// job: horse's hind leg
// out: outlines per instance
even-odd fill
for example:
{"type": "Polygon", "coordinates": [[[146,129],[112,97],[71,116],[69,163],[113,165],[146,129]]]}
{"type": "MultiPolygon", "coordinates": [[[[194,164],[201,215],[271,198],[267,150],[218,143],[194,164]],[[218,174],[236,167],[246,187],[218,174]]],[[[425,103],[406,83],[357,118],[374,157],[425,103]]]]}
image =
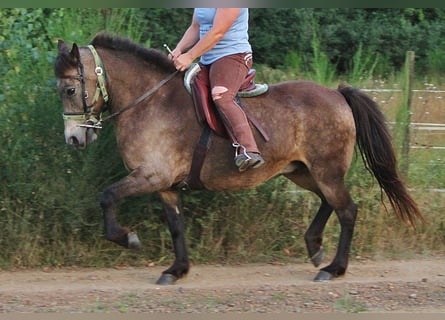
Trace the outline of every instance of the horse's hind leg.
{"type": "Polygon", "coordinates": [[[323,259],[322,235],[327,222],[334,209],[340,222],[341,227],[341,231],[339,243],[336,255],[332,263],[326,267],[321,269],[314,279],[316,281],[326,281],[344,274],[348,265],[349,253],[357,212],[357,208],[344,186],[343,179],[338,178],[328,179],[324,180],[333,182],[326,183],[320,182],[316,183],[311,174],[305,168],[297,172],[289,174],[285,176],[298,185],[317,194],[322,201],[319,209],[316,215],[305,234],[305,240],[309,256],[313,264],[316,266],[320,265],[323,259]]]}
{"type": "Polygon", "coordinates": [[[313,192],[319,196],[321,200],[321,204],[314,218],[304,236],[309,257],[316,268],[321,264],[324,258],[323,243],[323,232],[327,222],[333,211],[333,209],[326,200],[317,185],[308,171],[306,167],[302,167],[299,171],[294,172],[285,176],[296,184],[303,188],[313,192]]]}
{"type": "Polygon", "coordinates": [[[324,229],[329,218],[333,210],[333,208],[328,204],[324,198],[322,198],[322,202],[316,215],[305,234],[305,241],[309,256],[314,266],[317,267],[321,264],[324,258],[324,253],[322,244],[323,240],[322,238],[324,229]]]}
{"type": "Polygon", "coordinates": [[[176,280],[187,274],[189,270],[189,263],[187,251],[184,234],[185,233],[184,220],[182,212],[181,200],[178,193],[171,191],[159,192],[163,203],[166,216],[173,243],[175,255],[175,259],[174,263],[171,267],[164,271],[160,278],[158,279],[157,284],[166,285],[174,284],[176,280]]]}
{"type": "Polygon", "coordinates": [[[315,277],[314,281],[325,281],[343,275],[346,271],[348,264],[350,248],[357,215],[357,206],[352,200],[348,192],[345,188],[342,182],[328,187],[325,185],[321,189],[327,200],[330,206],[334,208],[341,227],[340,236],[336,255],[331,264],[321,269],[317,276],[315,277]]]}

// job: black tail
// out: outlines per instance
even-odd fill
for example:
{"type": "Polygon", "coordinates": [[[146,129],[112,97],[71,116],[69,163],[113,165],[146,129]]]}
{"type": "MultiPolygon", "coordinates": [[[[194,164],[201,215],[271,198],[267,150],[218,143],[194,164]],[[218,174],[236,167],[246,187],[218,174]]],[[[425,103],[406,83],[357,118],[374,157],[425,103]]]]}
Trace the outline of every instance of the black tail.
{"type": "Polygon", "coordinates": [[[399,219],[415,227],[415,218],[425,221],[415,202],[408,193],[405,186],[398,173],[397,168],[397,162],[392,142],[392,138],[384,116],[377,104],[367,95],[362,91],[353,87],[339,86],[338,90],[345,98],[352,110],[355,122],[357,138],[357,142],[361,155],[368,170],[373,174],[388,197],[391,205],[399,219]]]}

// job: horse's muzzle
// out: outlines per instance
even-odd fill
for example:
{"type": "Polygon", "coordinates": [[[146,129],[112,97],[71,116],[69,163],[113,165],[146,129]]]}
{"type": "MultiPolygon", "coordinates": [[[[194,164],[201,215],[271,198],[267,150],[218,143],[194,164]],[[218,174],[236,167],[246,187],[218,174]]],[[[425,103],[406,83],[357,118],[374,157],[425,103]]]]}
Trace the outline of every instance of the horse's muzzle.
{"type": "Polygon", "coordinates": [[[85,149],[88,144],[93,143],[97,139],[97,135],[94,128],[89,128],[81,127],[77,124],[71,123],[66,122],[65,125],[65,143],[71,145],[78,149],[85,149]]]}

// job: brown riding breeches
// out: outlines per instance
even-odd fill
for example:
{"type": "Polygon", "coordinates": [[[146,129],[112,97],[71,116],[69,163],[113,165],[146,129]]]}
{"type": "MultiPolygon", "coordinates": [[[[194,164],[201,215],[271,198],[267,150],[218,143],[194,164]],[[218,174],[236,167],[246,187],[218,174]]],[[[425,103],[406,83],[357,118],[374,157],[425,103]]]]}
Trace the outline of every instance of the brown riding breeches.
{"type": "Polygon", "coordinates": [[[228,131],[232,133],[236,142],[245,147],[247,152],[259,152],[257,145],[247,118],[244,112],[234,99],[241,85],[252,65],[252,53],[243,53],[226,56],[205,67],[209,68],[209,78],[212,97],[215,104],[222,116],[228,131]]]}

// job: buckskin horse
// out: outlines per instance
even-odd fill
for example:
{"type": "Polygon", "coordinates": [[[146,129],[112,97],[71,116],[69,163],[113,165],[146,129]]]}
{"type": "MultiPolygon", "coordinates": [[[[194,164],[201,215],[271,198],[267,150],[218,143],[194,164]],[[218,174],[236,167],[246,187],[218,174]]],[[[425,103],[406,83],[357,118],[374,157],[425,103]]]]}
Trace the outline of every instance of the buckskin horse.
{"type": "MultiPolygon", "coordinates": [[[[109,186],[103,191],[100,202],[103,213],[106,239],[129,249],[141,246],[137,235],[117,222],[118,202],[127,197],[157,192],[163,204],[175,252],[175,261],[158,279],[157,284],[173,284],[188,273],[190,267],[184,233],[184,221],[181,209],[181,190],[177,188],[189,175],[196,146],[204,127],[196,116],[193,100],[183,83],[183,73],[177,72],[164,51],[142,47],[127,38],[102,32],[95,36],[89,45],[79,47],[75,42],[70,48],[63,40],[59,40],[57,57],[54,66],[58,89],[62,101],[66,143],[81,149],[96,140],[101,123],[112,119],[115,126],[117,144],[123,161],[129,172],[127,176],[109,186]],[[107,118],[101,118],[105,110],[111,114],[107,118]]],[[[212,134],[212,143],[203,161],[198,178],[203,188],[213,191],[253,188],[275,177],[282,175],[301,187],[315,193],[321,200],[321,204],[304,237],[311,262],[317,267],[323,262],[322,234],[331,213],[335,211],[341,227],[337,252],[332,262],[317,272],[314,281],[326,281],[345,274],[348,264],[349,253],[357,214],[357,207],[346,188],[344,180],[357,146],[365,165],[374,176],[385,193],[397,217],[411,226],[423,218],[397,171],[397,164],[390,133],[384,117],[377,104],[363,92],[350,86],[340,86],[336,89],[330,89],[310,81],[288,81],[270,85],[267,92],[259,96],[241,99],[242,105],[268,135],[268,142],[254,129],[259,146],[266,163],[260,168],[240,173],[233,162],[233,148],[227,138],[216,134],[212,134]]]]}

